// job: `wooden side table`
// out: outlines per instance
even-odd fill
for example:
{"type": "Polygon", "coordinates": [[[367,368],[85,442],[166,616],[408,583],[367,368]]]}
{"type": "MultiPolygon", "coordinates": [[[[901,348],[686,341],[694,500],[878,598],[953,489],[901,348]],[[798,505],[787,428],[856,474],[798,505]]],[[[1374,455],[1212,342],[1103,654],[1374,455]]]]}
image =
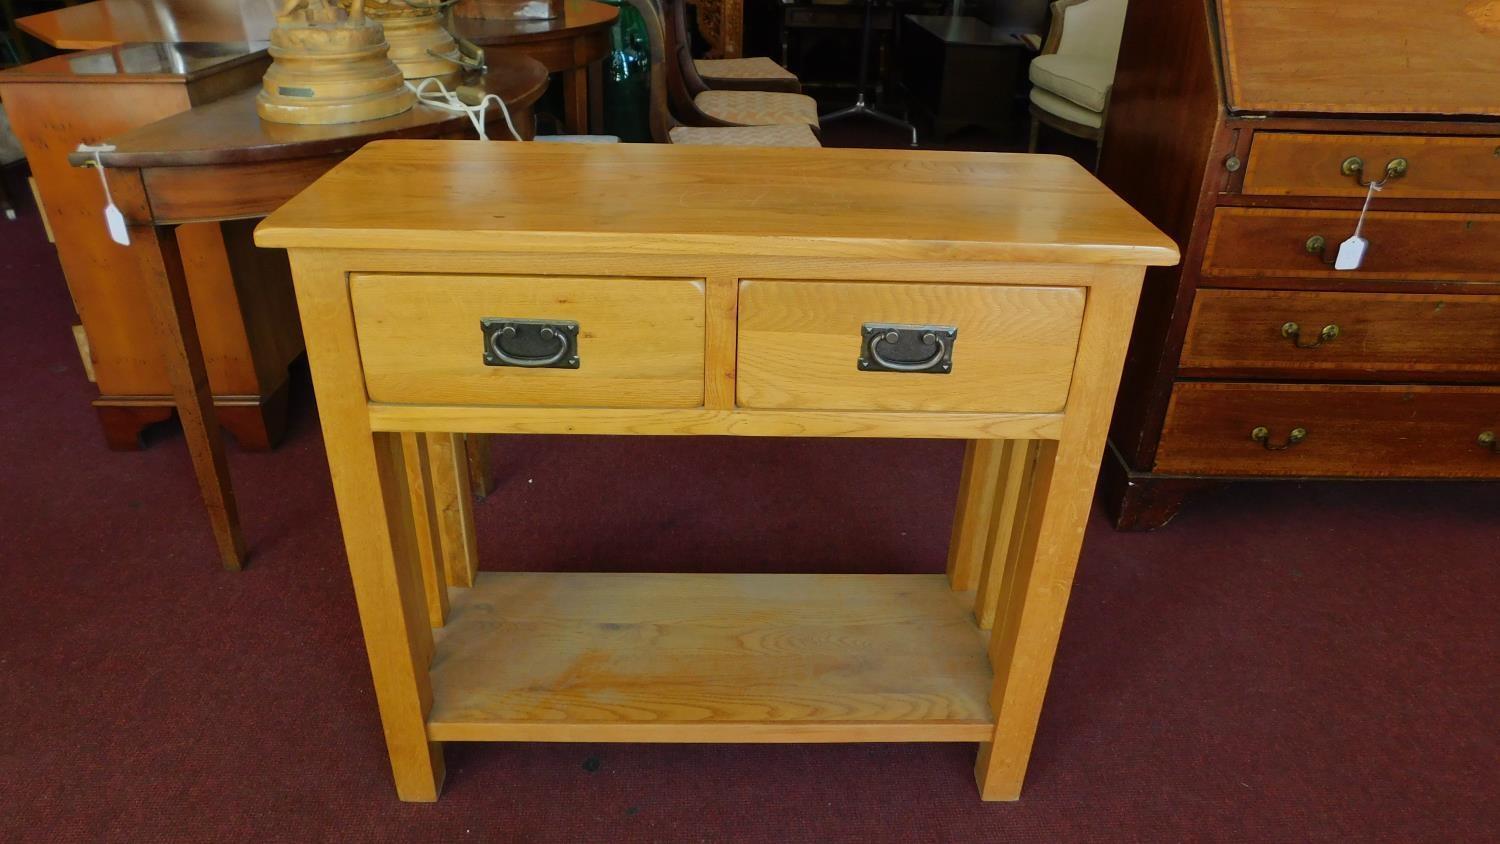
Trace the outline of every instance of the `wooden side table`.
{"type": "MultiPolygon", "coordinates": [[[[443,741],[785,742],[952,741],[979,743],[978,779],[984,799],[1018,797],[1062,622],[1145,265],[1176,262],[1174,245],[1073,162],[1053,157],[869,150],[799,150],[641,145],[520,145],[406,141],[370,144],[259,225],[257,243],[289,252],[349,560],[397,791],[402,800],[435,801],[443,781],[443,741]],[[969,441],[948,575],[566,574],[436,571],[420,561],[402,440],[413,433],[455,432],[961,438],[969,441]],[[369,184],[381,184],[384,202],[368,202],[369,184]]],[[[928,495],[891,478],[891,495],[928,495]]]]}
{"type": "MultiPolygon", "coordinates": [[[[386,138],[470,137],[473,130],[466,116],[421,105],[399,116],[351,124],[307,126],[263,122],[255,112],[256,87],[108,139],[115,149],[101,155],[114,199],[126,219],[145,281],[143,295],[148,300],[189,449],[224,567],[238,570],[247,556],[212,400],[207,387],[205,363],[185,278],[178,232],[182,225],[206,221],[251,220],[263,217],[369,141],[386,138]]],[[[504,99],[519,127],[530,126],[530,108],[546,89],[547,74],[539,64],[522,56],[501,59],[486,78],[486,87],[504,99]]],[[[76,165],[92,164],[93,156],[75,153],[70,159],[76,165]]]]}
{"type": "Polygon", "coordinates": [[[592,125],[602,122],[602,92],[601,61],[609,49],[609,29],[618,18],[618,7],[590,0],[567,0],[562,17],[546,20],[497,20],[463,17],[455,17],[455,29],[458,34],[484,49],[488,60],[509,55],[523,55],[539,61],[549,72],[561,74],[565,127],[569,133],[586,134],[592,125]]]}

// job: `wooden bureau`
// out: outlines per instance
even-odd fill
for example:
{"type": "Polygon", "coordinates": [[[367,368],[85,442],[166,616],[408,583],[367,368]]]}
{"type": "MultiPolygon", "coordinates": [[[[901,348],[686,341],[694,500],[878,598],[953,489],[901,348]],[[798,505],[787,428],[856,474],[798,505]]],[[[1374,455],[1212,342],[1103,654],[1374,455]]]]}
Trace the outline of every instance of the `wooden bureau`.
{"type": "MultiPolygon", "coordinates": [[[[382,141],[368,145],[270,216],[257,230],[257,243],[289,251],[332,475],[397,793],[406,801],[438,798],[445,741],[777,742],[954,741],[980,744],[976,774],[984,799],[1018,797],[1090,506],[1143,267],[1177,260],[1171,242],[1069,160],[1048,156],[860,150],[382,141]],[[426,484],[419,436],[450,432],[956,438],[968,440],[947,575],[572,574],[477,570],[423,553],[431,512],[413,512],[409,486],[426,484]]],[[[892,477],[890,495],[925,495],[892,477]]],[[[702,507],[754,506],[734,501],[702,501],[702,507]]]]}
{"type": "MultiPolygon", "coordinates": [[[[174,415],[172,387],[148,306],[138,244],[123,247],[110,239],[104,217],[105,197],[97,170],[73,167],[68,157],[80,143],[94,144],[258,84],[271,59],[261,47],[243,44],[133,44],[57,56],[0,72],[0,96],[25,149],[36,184],[41,213],[56,242],[58,257],[81,324],[79,350],[101,393],[93,402],[108,446],[124,450],[138,448],[143,428],[174,415]]],[[[253,249],[250,224],[243,221],[186,224],[180,231],[184,267],[220,421],[245,449],[265,450],[279,442],[285,428],[289,365],[303,352],[287,266],[282,258],[253,249]]]]}
{"type": "Polygon", "coordinates": [[[1185,257],[1182,266],[1149,270],[1112,429],[1103,490],[1120,528],[1155,528],[1173,517],[1187,494],[1231,478],[1496,478],[1500,470],[1500,180],[1500,0],[1440,0],[1417,7],[1391,0],[1347,4],[1308,0],[1174,0],[1129,8],[1099,176],[1178,241],[1185,257]],[[1369,251],[1357,270],[1341,271],[1328,263],[1359,224],[1370,181],[1385,179],[1362,223],[1369,251]]]}

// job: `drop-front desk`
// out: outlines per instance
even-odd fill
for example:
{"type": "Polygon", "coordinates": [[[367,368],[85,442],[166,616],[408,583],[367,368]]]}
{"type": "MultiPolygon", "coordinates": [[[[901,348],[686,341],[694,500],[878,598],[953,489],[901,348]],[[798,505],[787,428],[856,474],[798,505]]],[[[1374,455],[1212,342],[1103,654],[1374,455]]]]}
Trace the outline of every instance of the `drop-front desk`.
{"type": "MultiPolygon", "coordinates": [[[[444,741],[780,742],[951,741],[979,743],[978,784],[986,800],[1018,797],[1062,623],[1145,265],[1176,262],[1176,247],[1075,163],[1060,157],[903,151],[389,141],[369,144],[267,218],[256,231],[259,245],[288,249],[335,491],[397,793],[405,800],[434,801],[442,785],[444,741]],[[418,432],[959,438],[969,440],[948,574],[548,574],[433,567],[415,551],[429,514],[411,512],[404,439],[418,432]]],[[[923,495],[893,476],[891,495],[923,495]]]]}

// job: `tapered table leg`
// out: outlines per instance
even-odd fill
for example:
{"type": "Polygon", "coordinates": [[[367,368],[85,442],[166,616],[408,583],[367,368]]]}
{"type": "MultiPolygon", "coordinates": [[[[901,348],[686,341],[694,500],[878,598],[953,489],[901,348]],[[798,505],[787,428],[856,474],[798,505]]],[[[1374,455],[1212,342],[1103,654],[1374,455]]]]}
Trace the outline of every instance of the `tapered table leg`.
{"type": "Polygon", "coordinates": [[[158,336],[181,423],[224,568],[231,570],[241,570],[247,555],[229,475],[222,439],[188,291],[174,226],[132,228],[132,239],[145,239],[137,247],[146,280],[155,330],[158,336]]]}

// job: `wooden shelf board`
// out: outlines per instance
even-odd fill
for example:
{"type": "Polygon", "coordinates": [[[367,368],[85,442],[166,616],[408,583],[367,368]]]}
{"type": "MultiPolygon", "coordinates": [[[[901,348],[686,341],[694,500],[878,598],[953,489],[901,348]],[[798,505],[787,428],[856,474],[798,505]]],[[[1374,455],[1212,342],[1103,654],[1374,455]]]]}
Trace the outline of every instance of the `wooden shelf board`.
{"type": "Polygon", "coordinates": [[[437,632],[428,731],[433,740],[698,742],[988,741],[995,726],[988,701],[993,678],[983,632],[941,575],[625,574],[481,573],[472,588],[451,590],[450,622],[437,632]]]}

